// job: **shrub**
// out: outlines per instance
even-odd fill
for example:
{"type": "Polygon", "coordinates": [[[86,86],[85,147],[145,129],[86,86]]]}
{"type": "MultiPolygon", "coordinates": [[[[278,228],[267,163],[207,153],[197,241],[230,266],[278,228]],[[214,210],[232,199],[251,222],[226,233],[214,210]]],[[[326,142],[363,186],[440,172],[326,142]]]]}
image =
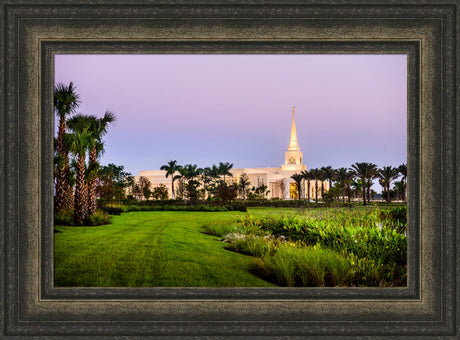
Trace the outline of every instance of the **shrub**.
{"type": "Polygon", "coordinates": [[[83,221],[83,225],[86,226],[96,226],[110,224],[112,223],[111,218],[108,213],[102,210],[97,210],[95,214],[89,216],[83,221]]]}
{"type": "Polygon", "coordinates": [[[73,226],[74,224],[74,214],[72,210],[67,210],[69,211],[65,211],[55,214],[54,217],[54,225],[60,225],[69,226],[73,226]]]}
{"type": "Polygon", "coordinates": [[[107,206],[102,208],[102,210],[106,212],[110,215],[120,215],[125,210],[121,207],[110,207],[107,206]]]}

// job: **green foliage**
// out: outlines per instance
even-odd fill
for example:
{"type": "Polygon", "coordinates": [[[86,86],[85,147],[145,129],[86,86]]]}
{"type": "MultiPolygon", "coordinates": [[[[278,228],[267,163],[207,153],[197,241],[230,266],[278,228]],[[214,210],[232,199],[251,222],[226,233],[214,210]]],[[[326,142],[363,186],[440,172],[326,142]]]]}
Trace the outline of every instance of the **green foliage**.
{"type": "Polygon", "coordinates": [[[312,247],[303,247],[298,244],[286,243],[281,243],[276,252],[270,253],[262,257],[260,261],[256,262],[256,266],[259,266],[258,271],[262,269],[269,276],[276,277],[277,284],[284,286],[347,286],[352,279],[354,274],[354,270],[351,264],[350,260],[329,249],[320,247],[319,245],[312,247]]]}
{"type": "Polygon", "coordinates": [[[161,184],[156,187],[153,190],[151,194],[152,198],[156,199],[157,200],[167,200],[168,198],[168,191],[165,185],[163,184],[161,184]]]}
{"type": "Polygon", "coordinates": [[[86,217],[82,224],[85,226],[98,226],[102,225],[111,224],[112,223],[112,219],[106,211],[101,210],[97,210],[95,214],[86,217]]]}
{"type": "Polygon", "coordinates": [[[103,210],[107,212],[110,215],[120,215],[125,210],[121,207],[113,207],[105,206],[107,207],[103,207],[103,210]]]}
{"type": "MultiPolygon", "coordinates": [[[[111,224],[111,218],[108,212],[105,208],[104,210],[97,210],[95,214],[86,217],[83,221],[82,226],[97,226],[102,225],[111,224]]],[[[67,226],[74,226],[75,224],[73,211],[66,211],[59,213],[55,214],[54,219],[54,225],[67,226]]],[[[117,208],[109,208],[114,210],[117,208]]]]}
{"type": "Polygon", "coordinates": [[[214,222],[203,225],[203,233],[216,236],[223,237],[228,234],[237,232],[238,230],[238,225],[231,223],[226,222],[228,221],[212,221],[214,222]]]}
{"type": "Polygon", "coordinates": [[[385,227],[393,229],[402,234],[406,233],[407,227],[407,206],[401,206],[388,210],[382,210],[380,213],[380,217],[385,227]]]}
{"type": "MultiPolygon", "coordinates": [[[[397,208],[384,213],[376,208],[351,210],[337,209],[317,210],[309,211],[308,215],[278,215],[267,217],[256,217],[249,215],[240,220],[241,233],[257,236],[264,235],[271,235],[278,239],[284,238],[301,249],[310,249],[308,253],[302,253],[303,262],[308,263],[306,277],[299,277],[301,284],[316,285],[321,284],[342,285],[346,284],[350,278],[350,273],[355,272],[351,285],[404,285],[406,280],[407,248],[406,236],[394,228],[389,228],[384,225],[388,215],[400,219],[404,214],[404,208],[397,208]],[[313,277],[317,277],[314,281],[309,281],[313,277]],[[381,216],[386,216],[383,223],[381,216]],[[334,252],[333,256],[327,252],[334,252]]],[[[258,271],[271,273],[279,278],[281,274],[276,270],[277,265],[289,267],[279,269],[283,273],[287,272],[291,265],[283,256],[288,252],[293,253],[301,250],[284,249],[280,247],[279,259],[276,254],[258,263],[263,263],[258,271]]],[[[289,275],[281,280],[287,284],[293,284],[289,275]]],[[[302,271],[297,267],[296,271],[302,271]]]]}
{"type": "Polygon", "coordinates": [[[70,226],[74,225],[74,214],[72,210],[67,210],[57,213],[55,213],[54,218],[54,225],[61,225],[70,226]]]}

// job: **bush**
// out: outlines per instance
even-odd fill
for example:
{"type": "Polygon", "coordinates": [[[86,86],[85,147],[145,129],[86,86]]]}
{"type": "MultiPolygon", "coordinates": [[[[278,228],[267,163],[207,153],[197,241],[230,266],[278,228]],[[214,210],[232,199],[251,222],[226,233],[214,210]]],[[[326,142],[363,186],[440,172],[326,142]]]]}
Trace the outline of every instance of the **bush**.
{"type": "Polygon", "coordinates": [[[110,224],[112,223],[111,218],[108,213],[102,210],[97,210],[95,214],[89,216],[83,221],[83,225],[86,226],[96,226],[110,224]]]}
{"type": "Polygon", "coordinates": [[[102,210],[106,212],[110,215],[120,215],[125,210],[121,207],[110,207],[107,206],[102,208],[102,210]]]}
{"type": "Polygon", "coordinates": [[[54,215],[54,225],[73,226],[74,224],[74,213],[71,209],[70,211],[65,211],[54,215]]]}

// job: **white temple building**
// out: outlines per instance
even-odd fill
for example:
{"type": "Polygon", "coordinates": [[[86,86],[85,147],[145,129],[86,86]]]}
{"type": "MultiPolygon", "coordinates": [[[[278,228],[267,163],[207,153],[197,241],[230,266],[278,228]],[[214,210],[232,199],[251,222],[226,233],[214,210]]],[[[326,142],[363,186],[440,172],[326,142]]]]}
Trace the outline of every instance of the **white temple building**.
{"type": "MultiPolygon", "coordinates": [[[[298,198],[298,191],[294,180],[290,177],[296,173],[300,173],[308,168],[304,162],[303,154],[298,143],[295,120],[295,106],[293,109],[291,131],[289,144],[285,154],[284,164],[279,167],[253,168],[243,168],[231,169],[232,177],[226,176],[226,182],[234,182],[238,183],[241,175],[246,173],[250,182],[250,187],[257,187],[261,185],[266,185],[269,191],[267,199],[294,199],[298,198]]],[[[166,178],[166,171],[160,170],[144,170],[139,172],[138,177],[146,177],[151,183],[151,189],[161,184],[165,185],[168,190],[169,197],[171,198],[171,177],[166,178]]],[[[321,192],[315,193],[315,180],[310,180],[310,199],[316,198],[316,193],[321,199],[321,192]]],[[[307,186],[304,182],[300,193],[302,198],[307,197],[309,193],[306,193],[307,186]]],[[[329,182],[322,182],[324,192],[329,190],[329,182]]],[[[320,182],[318,180],[318,187],[321,187],[320,182]]]]}

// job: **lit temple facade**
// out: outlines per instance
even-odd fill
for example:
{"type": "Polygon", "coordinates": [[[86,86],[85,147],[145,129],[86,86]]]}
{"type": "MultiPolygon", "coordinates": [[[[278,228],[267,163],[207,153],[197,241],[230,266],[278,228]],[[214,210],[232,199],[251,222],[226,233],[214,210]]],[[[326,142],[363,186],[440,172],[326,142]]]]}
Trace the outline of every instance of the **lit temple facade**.
{"type": "MultiPolygon", "coordinates": [[[[290,177],[296,173],[300,173],[308,168],[303,162],[303,154],[298,143],[295,121],[295,106],[293,110],[291,130],[289,145],[285,153],[285,160],[281,167],[251,168],[245,168],[231,169],[232,177],[226,176],[226,182],[232,183],[238,183],[242,174],[246,174],[250,182],[249,188],[255,187],[256,188],[262,185],[267,185],[269,192],[267,198],[272,199],[276,198],[281,199],[294,199],[298,198],[298,191],[294,180],[290,177]]],[[[147,170],[140,171],[138,177],[146,177],[151,183],[151,189],[161,184],[165,185],[168,190],[169,197],[171,198],[171,177],[166,178],[166,171],[160,170],[147,170]]],[[[310,199],[321,198],[321,189],[316,194],[315,184],[316,180],[310,180],[310,199]]],[[[301,198],[308,197],[306,182],[302,181],[301,198]]],[[[324,192],[329,190],[329,182],[325,181],[324,182],[318,181],[318,189],[322,183],[324,192]]],[[[177,186],[177,181],[174,185],[177,186]]]]}

